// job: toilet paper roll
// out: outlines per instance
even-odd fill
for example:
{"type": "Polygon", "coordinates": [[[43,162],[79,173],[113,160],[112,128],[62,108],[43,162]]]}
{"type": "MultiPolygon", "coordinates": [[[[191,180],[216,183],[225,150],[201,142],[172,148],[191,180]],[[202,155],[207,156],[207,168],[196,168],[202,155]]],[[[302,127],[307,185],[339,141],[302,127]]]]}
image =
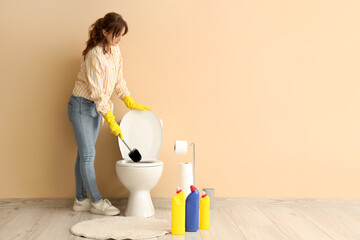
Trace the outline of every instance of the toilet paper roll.
{"type": "Polygon", "coordinates": [[[190,189],[190,186],[193,185],[193,179],[192,175],[188,176],[179,176],[179,188],[180,186],[183,190],[185,188],[188,189],[186,188],[190,189]]]}
{"type": "Polygon", "coordinates": [[[174,150],[175,154],[183,155],[187,154],[188,145],[187,141],[181,141],[177,140],[175,141],[174,150]]]}
{"type": "Polygon", "coordinates": [[[179,176],[192,176],[192,172],[193,168],[192,167],[192,163],[182,162],[180,162],[179,165],[179,176]]]}
{"type": "Polygon", "coordinates": [[[193,185],[193,179],[192,168],[192,164],[190,163],[179,163],[179,186],[184,192],[186,196],[186,197],[190,194],[191,190],[190,191],[190,186],[193,185]]]}

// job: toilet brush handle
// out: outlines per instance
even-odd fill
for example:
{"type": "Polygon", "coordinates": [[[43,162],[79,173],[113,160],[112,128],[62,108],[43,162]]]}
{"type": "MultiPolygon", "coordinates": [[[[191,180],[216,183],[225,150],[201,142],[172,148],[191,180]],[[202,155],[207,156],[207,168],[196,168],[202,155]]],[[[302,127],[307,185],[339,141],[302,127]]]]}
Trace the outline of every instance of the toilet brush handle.
{"type": "Polygon", "coordinates": [[[130,152],[131,150],[129,146],[128,146],[126,142],[122,139],[123,142],[129,150],[130,152]]]}

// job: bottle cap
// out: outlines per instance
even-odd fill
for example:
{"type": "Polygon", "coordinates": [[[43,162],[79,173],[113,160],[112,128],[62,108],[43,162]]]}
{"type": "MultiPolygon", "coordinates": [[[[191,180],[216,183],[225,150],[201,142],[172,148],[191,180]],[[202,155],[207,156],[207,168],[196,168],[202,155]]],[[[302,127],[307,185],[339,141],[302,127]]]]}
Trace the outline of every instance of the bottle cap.
{"type": "Polygon", "coordinates": [[[196,191],[196,187],[192,185],[190,186],[192,193],[195,189],[196,191]]]}
{"type": "Polygon", "coordinates": [[[202,198],[206,197],[207,195],[203,190],[202,194],[202,198]]]}
{"type": "Polygon", "coordinates": [[[177,187],[176,192],[177,194],[181,192],[183,190],[179,187],[177,187]]]}

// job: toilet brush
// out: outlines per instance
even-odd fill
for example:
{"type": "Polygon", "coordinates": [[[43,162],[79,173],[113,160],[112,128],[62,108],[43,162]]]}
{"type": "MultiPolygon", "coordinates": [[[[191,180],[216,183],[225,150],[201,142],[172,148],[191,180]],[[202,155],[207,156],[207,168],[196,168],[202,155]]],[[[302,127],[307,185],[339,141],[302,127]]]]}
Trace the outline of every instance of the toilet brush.
{"type": "MultiPolygon", "coordinates": [[[[135,148],[132,150],[130,148],[124,140],[122,139],[123,142],[129,150],[130,152],[128,153],[129,157],[134,161],[132,162],[138,162],[140,161],[142,157],[139,151],[135,148]]],[[[120,137],[119,135],[118,137],[120,137]]]]}

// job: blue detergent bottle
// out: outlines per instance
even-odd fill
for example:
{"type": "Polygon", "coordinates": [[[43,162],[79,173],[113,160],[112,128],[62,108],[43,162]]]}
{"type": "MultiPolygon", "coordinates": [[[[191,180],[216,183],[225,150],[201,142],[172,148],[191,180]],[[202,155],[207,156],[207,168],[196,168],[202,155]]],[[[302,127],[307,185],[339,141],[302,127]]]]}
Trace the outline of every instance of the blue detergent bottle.
{"type": "Polygon", "coordinates": [[[185,223],[186,231],[187,232],[194,232],[198,231],[199,227],[199,193],[197,189],[192,185],[189,187],[191,188],[191,192],[186,199],[186,205],[185,203],[186,209],[186,215],[185,213],[186,219],[185,223]]]}

